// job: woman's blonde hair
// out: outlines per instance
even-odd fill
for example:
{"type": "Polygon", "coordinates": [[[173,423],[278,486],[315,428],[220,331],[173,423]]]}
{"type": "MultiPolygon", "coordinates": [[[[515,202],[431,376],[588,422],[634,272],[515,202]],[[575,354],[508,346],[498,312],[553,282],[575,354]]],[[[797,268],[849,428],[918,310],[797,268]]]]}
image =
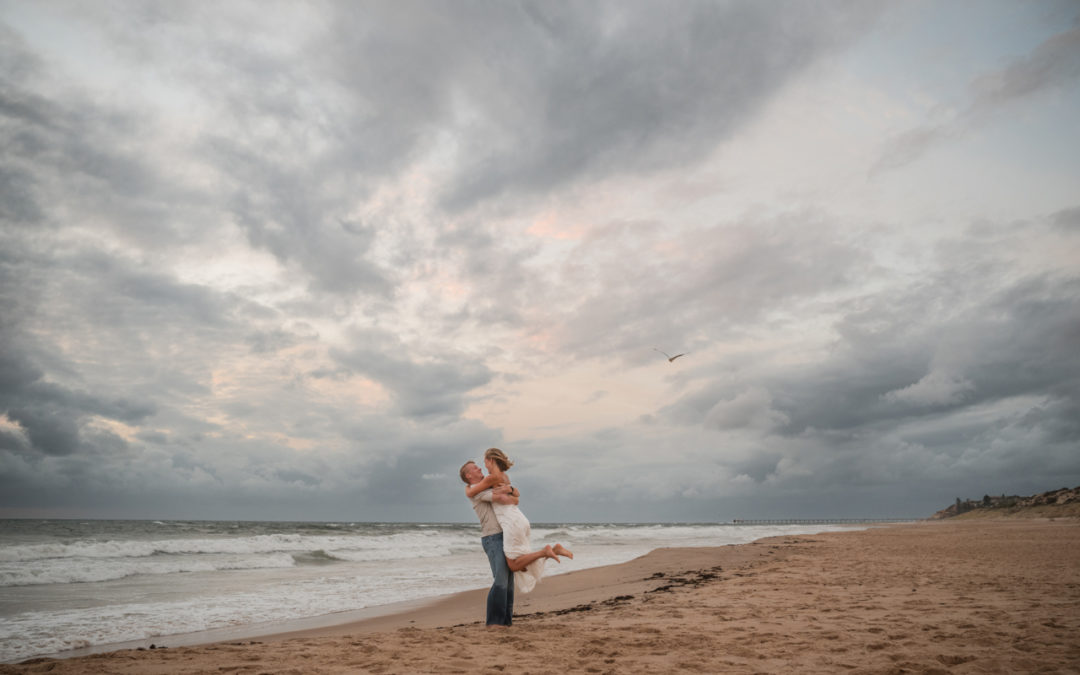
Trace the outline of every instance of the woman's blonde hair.
{"type": "Polygon", "coordinates": [[[507,471],[513,464],[502,450],[495,448],[489,448],[484,455],[485,459],[492,459],[501,471],[507,471]]]}

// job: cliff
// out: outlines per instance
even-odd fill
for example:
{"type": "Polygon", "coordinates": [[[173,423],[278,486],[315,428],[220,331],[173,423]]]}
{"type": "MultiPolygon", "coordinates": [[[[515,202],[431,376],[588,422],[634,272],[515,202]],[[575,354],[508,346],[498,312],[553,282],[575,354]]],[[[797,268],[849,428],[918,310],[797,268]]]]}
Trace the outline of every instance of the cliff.
{"type": "Polygon", "coordinates": [[[1064,488],[1027,497],[1017,496],[993,496],[987,495],[978,500],[962,500],[957,498],[956,503],[935,513],[930,519],[940,519],[957,517],[968,518],[991,517],[1080,517],[1080,486],[1073,488],[1064,488]]]}

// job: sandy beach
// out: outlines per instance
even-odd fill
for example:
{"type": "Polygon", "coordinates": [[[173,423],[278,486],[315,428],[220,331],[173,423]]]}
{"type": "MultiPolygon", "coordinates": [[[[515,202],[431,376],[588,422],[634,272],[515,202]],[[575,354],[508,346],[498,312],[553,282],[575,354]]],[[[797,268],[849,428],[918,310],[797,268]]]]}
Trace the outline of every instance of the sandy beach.
{"type": "Polygon", "coordinates": [[[66,659],[34,659],[20,664],[0,666],[0,673],[566,673],[755,672],[980,673],[1080,673],[1080,520],[1026,520],[930,522],[846,532],[772,538],[743,546],[661,550],[621,565],[579,571],[546,579],[534,593],[518,600],[513,628],[487,629],[482,624],[484,590],[443,597],[428,607],[343,625],[232,642],[183,647],[132,649],[66,659]]]}

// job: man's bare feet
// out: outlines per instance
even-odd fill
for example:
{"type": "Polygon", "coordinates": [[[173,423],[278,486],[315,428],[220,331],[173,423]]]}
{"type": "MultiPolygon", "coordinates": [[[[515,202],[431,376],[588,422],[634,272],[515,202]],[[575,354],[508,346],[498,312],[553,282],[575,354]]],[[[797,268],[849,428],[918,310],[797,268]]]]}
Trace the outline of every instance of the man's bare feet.
{"type": "Polygon", "coordinates": [[[573,559],[574,557],[572,552],[564,547],[560,544],[556,544],[553,549],[556,554],[573,559]]]}
{"type": "Polygon", "coordinates": [[[549,545],[544,548],[545,557],[553,559],[560,564],[562,562],[559,560],[555,549],[549,545]]]}

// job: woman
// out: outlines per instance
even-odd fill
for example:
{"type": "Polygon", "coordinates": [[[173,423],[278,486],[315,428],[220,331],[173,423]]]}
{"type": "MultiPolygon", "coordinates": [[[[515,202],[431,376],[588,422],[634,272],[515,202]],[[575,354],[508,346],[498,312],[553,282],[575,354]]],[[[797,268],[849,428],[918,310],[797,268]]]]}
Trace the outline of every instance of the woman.
{"type": "MultiPolygon", "coordinates": [[[[516,505],[492,502],[494,513],[503,531],[503,546],[508,565],[514,573],[516,590],[526,593],[531,591],[543,575],[546,559],[550,558],[559,563],[558,555],[573,559],[573,554],[560,544],[545,547],[543,551],[532,552],[530,542],[531,526],[527,518],[516,505]]],[[[483,480],[466,488],[466,495],[471,498],[486,489],[510,484],[505,473],[513,464],[503,452],[496,448],[486,450],[484,461],[488,474],[483,480]]]]}

